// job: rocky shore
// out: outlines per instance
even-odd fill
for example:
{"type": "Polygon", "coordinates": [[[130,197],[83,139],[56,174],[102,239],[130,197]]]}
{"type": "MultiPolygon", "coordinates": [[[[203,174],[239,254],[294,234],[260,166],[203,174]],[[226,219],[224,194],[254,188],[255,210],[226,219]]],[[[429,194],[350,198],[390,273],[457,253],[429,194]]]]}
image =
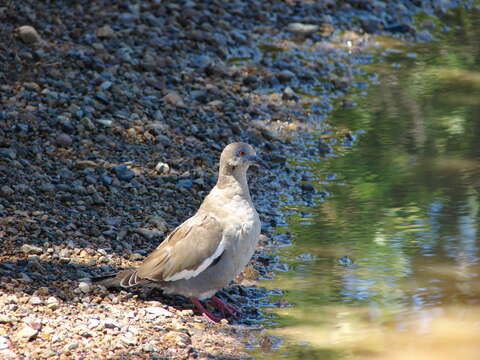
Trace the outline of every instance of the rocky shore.
{"type": "MultiPolygon", "coordinates": [[[[418,41],[432,40],[429,30],[439,25],[427,20],[414,27],[413,14],[422,11],[435,16],[459,4],[454,1],[401,1],[327,0],[315,2],[263,1],[44,1],[5,1],[0,9],[0,359],[131,359],[234,358],[247,357],[244,343],[258,341],[262,305],[269,304],[268,291],[255,286],[255,279],[272,277],[279,263],[270,251],[289,240],[270,233],[282,220],[278,210],[283,202],[309,199],[314,191],[305,174],[288,163],[288,156],[319,156],[329,151],[327,144],[307,148],[299,134],[310,128],[320,128],[333,103],[353,89],[365,86],[355,80],[359,66],[372,58],[366,49],[372,45],[372,33],[418,41]],[[136,290],[111,292],[78,279],[137,265],[174,227],[193,213],[215,182],[219,153],[226,144],[240,140],[251,143],[270,168],[250,170],[251,191],[264,225],[258,253],[234,285],[219,294],[243,310],[242,320],[216,324],[194,314],[190,303],[179,297],[164,297],[159,291],[136,290]]],[[[353,106],[346,97],[342,106],[353,106]]]]}

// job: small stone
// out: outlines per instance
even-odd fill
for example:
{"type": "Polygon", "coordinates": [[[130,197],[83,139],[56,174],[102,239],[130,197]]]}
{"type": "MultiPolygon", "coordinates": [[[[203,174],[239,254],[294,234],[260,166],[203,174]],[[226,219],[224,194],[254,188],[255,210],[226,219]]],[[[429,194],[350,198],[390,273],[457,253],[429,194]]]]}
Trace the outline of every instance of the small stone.
{"type": "Polygon", "coordinates": [[[121,328],[121,324],[120,324],[116,321],[112,319],[105,319],[103,322],[103,327],[109,329],[121,328]]]}
{"type": "Polygon", "coordinates": [[[133,179],[135,177],[135,173],[131,170],[124,164],[121,164],[116,166],[115,165],[114,170],[116,175],[119,180],[129,181],[133,179]]]}
{"type": "Polygon", "coordinates": [[[63,349],[64,352],[69,352],[78,348],[79,347],[79,343],[72,343],[65,345],[63,349]]]}
{"type": "Polygon", "coordinates": [[[9,324],[7,323],[12,323],[13,321],[14,320],[7,315],[5,314],[0,314],[0,323],[9,324]]]}
{"type": "Polygon", "coordinates": [[[288,31],[298,35],[305,35],[313,33],[319,30],[319,26],[317,25],[306,24],[300,23],[292,23],[287,26],[288,31]]]}
{"type": "Polygon", "coordinates": [[[188,189],[192,187],[193,185],[193,181],[190,179],[182,179],[177,183],[177,187],[182,188],[188,188],[188,189]]]}
{"type": "Polygon", "coordinates": [[[24,244],[20,247],[20,251],[26,254],[34,254],[39,255],[43,253],[43,249],[40,247],[28,244],[24,244]]]}
{"type": "Polygon", "coordinates": [[[247,76],[243,79],[243,84],[246,85],[252,85],[257,83],[258,81],[258,77],[255,75],[251,74],[247,76]]]}
{"type": "Polygon", "coordinates": [[[144,310],[147,312],[156,316],[172,317],[174,314],[171,312],[161,307],[156,307],[152,306],[150,307],[146,307],[144,310]]]}
{"type": "Polygon", "coordinates": [[[154,238],[159,238],[163,236],[164,232],[156,230],[151,230],[143,228],[140,228],[133,230],[137,233],[141,235],[147,239],[150,240],[154,238]]]}
{"type": "Polygon", "coordinates": [[[59,146],[66,148],[70,147],[72,144],[73,140],[71,136],[67,134],[63,133],[60,133],[56,138],[56,144],[59,146]]]}
{"type": "Polygon", "coordinates": [[[40,191],[41,191],[45,193],[54,193],[55,191],[55,186],[53,184],[49,183],[44,183],[39,186],[40,191]]]}
{"type": "Polygon", "coordinates": [[[0,151],[0,157],[9,160],[15,160],[16,158],[16,152],[14,149],[6,148],[1,148],[0,151]]]}
{"type": "Polygon", "coordinates": [[[40,297],[36,296],[32,296],[29,300],[29,304],[34,305],[42,305],[44,303],[40,297]]]}
{"type": "Polygon", "coordinates": [[[127,332],[121,339],[122,342],[128,345],[135,345],[137,344],[137,340],[131,332],[127,332]]]}
{"type": "Polygon", "coordinates": [[[163,100],[167,103],[173,106],[178,106],[182,107],[185,106],[183,100],[179,94],[175,92],[171,92],[169,93],[163,97],[163,100]]]}
{"type": "Polygon", "coordinates": [[[115,31],[108,25],[106,25],[101,27],[96,30],[96,34],[98,38],[104,38],[106,39],[115,37],[115,31]]]}
{"type": "Polygon", "coordinates": [[[138,253],[134,253],[130,255],[129,259],[133,261],[139,261],[144,259],[144,256],[138,253]]]}
{"type": "Polygon", "coordinates": [[[305,184],[301,184],[301,186],[300,186],[302,190],[309,192],[314,192],[315,190],[314,186],[313,185],[308,183],[303,183],[305,184]]]}
{"type": "Polygon", "coordinates": [[[46,303],[47,307],[53,310],[57,309],[59,307],[60,303],[58,299],[52,296],[50,296],[46,301],[46,303]]]}
{"type": "Polygon", "coordinates": [[[285,100],[297,100],[299,97],[295,92],[293,89],[288,86],[283,90],[282,94],[282,98],[285,100]]]}
{"type": "Polygon", "coordinates": [[[146,344],[142,346],[142,350],[146,352],[154,352],[158,350],[151,344],[146,344]]]}
{"type": "Polygon", "coordinates": [[[105,174],[101,174],[103,175],[100,175],[100,180],[106,185],[111,185],[113,181],[113,179],[109,176],[105,174]]]}
{"type": "Polygon", "coordinates": [[[27,25],[23,25],[25,26],[20,26],[17,30],[18,35],[23,42],[27,44],[33,44],[41,41],[41,37],[40,36],[34,27],[27,25]]]}
{"type": "Polygon", "coordinates": [[[162,162],[158,162],[155,167],[155,170],[160,173],[163,174],[167,174],[170,170],[170,166],[166,163],[162,162]]]}
{"type": "Polygon", "coordinates": [[[22,272],[20,274],[20,278],[19,280],[23,283],[32,283],[33,281],[26,273],[22,272]]]}
{"type": "Polygon", "coordinates": [[[88,294],[91,290],[91,284],[87,282],[83,282],[83,281],[79,283],[78,288],[82,292],[86,294],[88,294]]]}
{"type": "Polygon", "coordinates": [[[113,123],[113,121],[109,119],[97,119],[96,121],[100,124],[105,127],[112,127],[113,123]]]}
{"type": "Polygon", "coordinates": [[[295,74],[292,72],[288,70],[281,70],[277,75],[278,80],[283,83],[288,82],[295,78],[295,74]]]}
{"type": "Polygon", "coordinates": [[[9,337],[0,336],[0,350],[4,350],[9,348],[11,345],[11,341],[7,338],[9,337]]]}
{"type": "Polygon", "coordinates": [[[202,103],[204,103],[206,102],[208,97],[208,93],[206,91],[200,90],[192,90],[189,94],[192,99],[202,103]]]}
{"type": "Polygon", "coordinates": [[[14,190],[9,186],[5,185],[1,187],[0,192],[2,196],[7,197],[8,197],[14,194],[14,190]]]}
{"type": "Polygon", "coordinates": [[[27,325],[24,325],[16,334],[16,338],[26,340],[30,340],[34,338],[38,333],[38,330],[35,329],[27,325]]]}

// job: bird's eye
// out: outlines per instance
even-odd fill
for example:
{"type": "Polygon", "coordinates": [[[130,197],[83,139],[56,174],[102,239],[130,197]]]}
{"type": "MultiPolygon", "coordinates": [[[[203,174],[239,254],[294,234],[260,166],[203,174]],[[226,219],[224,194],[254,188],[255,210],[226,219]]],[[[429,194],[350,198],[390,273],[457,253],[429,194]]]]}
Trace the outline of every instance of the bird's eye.
{"type": "Polygon", "coordinates": [[[245,155],[245,151],[241,150],[241,152],[240,150],[238,154],[240,155],[238,156],[244,156],[245,155]]]}

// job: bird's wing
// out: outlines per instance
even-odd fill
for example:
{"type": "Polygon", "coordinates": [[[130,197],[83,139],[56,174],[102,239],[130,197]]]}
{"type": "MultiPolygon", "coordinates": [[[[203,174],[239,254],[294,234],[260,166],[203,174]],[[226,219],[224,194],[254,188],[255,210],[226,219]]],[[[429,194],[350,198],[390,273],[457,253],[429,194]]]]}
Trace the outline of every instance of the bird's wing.
{"type": "Polygon", "coordinates": [[[130,273],[122,279],[120,284],[125,287],[132,286],[149,280],[154,281],[173,281],[195,277],[205,270],[217,259],[222,255],[225,248],[225,243],[222,226],[214,216],[208,213],[202,212],[198,213],[177,227],[145,260],[136,271],[130,273]]]}

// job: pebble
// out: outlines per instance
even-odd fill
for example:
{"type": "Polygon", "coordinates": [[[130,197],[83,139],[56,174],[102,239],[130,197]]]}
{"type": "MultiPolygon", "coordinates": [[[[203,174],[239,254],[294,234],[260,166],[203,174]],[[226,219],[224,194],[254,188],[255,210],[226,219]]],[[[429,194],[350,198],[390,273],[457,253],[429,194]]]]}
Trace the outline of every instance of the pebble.
{"type": "Polygon", "coordinates": [[[78,288],[82,293],[87,294],[91,292],[92,288],[91,284],[87,282],[82,282],[84,281],[80,282],[79,281],[78,288]]]}
{"type": "Polygon", "coordinates": [[[155,170],[160,173],[163,174],[168,174],[170,171],[170,166],[166,163],[162,162],[158,162],[155,167],[155,170]]]}
{"type": "Polygon", "coordinates": [[[96,30],[96,33],[97,37],[107,39],[115,37],[115,31],[108,25],[104,25],[96,30]]]}
{"type": "Polygon", "coordinates": [[[29,303],[33,305],[42,305],[44,303],[42,299],[40,297],[36,296],[32,296],[29,300],[29,303]]]}
{"type": "Polygon", "coordinates": [[[14,190],[9,186],[5,185],[1,187],[0,190],[1,195],[7,197],[12,196],[14,194],[14,190]]]}
{"type": "Polygon", "coordinates": [[[161,307],[147,307],[143,309],[148,313],[157,316],[171,317],[175,315],[171,312],[161,307]]]}
{"type": "Polygon", "coordinates": [[[41,41],[41,37],[40,36],[34,27],[28,25],[24,25],[17,28],[17,31],[18,35],[22,41],[26,44],[32,44],[37,43],[41,41]]]}
{"type": "Polygon", "coordinates": [[[178,107],[181,107],[185,106],[185,105],[182,98],[178,93],[174,92],[171,92],[169,93],[163,97],[163,101],[170,105],[178,107]]]}
{"type": "Polygon", "coordinates": [[[283,91],[282,94],[282,98],[286,100],[297,100],[299,97],[291,87],[287,86],[283,91]]]}
{"type": "Polygon", "coordinates": [[[137,228],[139,229],[135,229],[135,232],[141,235],[147,239],[150,240],[154,238],[160,238],[163,236],[164,232],[156,230],[151,230],[143,228],[137,228]]]}
{"type": "Polygon", "coordinates": [[[16,334],[16,338],[26,340],[30,340],[34,338],[38,333],[38,330],[35,329],[27,325],[24,325],[16,334]]]}
{"type": "Polygon", "coordinates": [[[131,170],[124,164],[121,164],[114,167],[114,171],[116,175],[119,180],[129,181],[133,179],[135,176],[135,172],[131,170]]]}
{"type": "Polygon", "coordinates": [[[97,119],[96,121],[100,124],[105,127],[112,127],[113,125],[113,121],[109,119],[97,119]]]}
{"type": "Polygon", "coordinates": [[[305,35],[313,33],[318,31],[320,26],[316,25],[299,23],[290,23],[287,27],[287,31],[294,33],[298,35],[305,35]]]}
{"type": "Polygon", "coordinates": [[[64,133],[60,133],[62,134],[57,135],[56,140],[56,144],[59,146],[66,148],[70,147],[72,145],[73,141],[72,137],[69,135],[64,133]]]}
{"type": "Polygon", "coordinates": [[[296,77],[294,73],[288,70],[281,70],[277,75],[278,80],[283,83],[289,82],[290,81],[296,77]]]}
{"type": "Polygon", "coordinates": [[[28,244],[24,244],[20,247],[20,251],[26,254],[34,254],[39,255],[43,253],[43,248],[33,245],[28,244]]]}

